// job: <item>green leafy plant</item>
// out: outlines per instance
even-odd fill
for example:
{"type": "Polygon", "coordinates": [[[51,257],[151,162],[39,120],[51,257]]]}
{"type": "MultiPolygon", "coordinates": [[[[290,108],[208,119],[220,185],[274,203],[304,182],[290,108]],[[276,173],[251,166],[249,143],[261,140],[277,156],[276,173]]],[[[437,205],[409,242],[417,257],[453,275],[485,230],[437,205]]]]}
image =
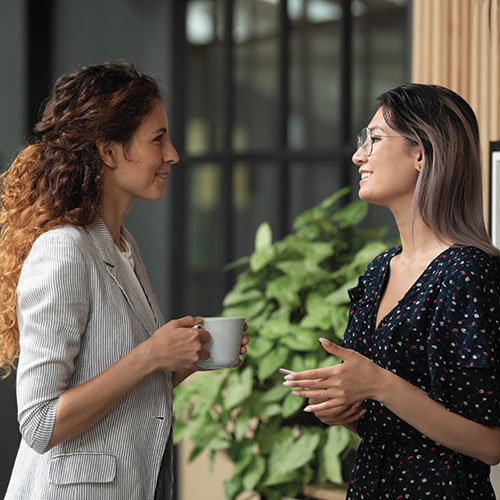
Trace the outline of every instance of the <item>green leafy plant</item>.
{"type": "Polygon", "coordinates": [[[174,409],[177,419],[174,436],[175,442],[188,438],[194,445],[191,461],[203,450],[209,450],[212,457],[218,452],[224,452],[234,464],[234,475],[224,486],[226,498],[232,500],[243,492],[257,492],[269,500],[279,500],[285,496],[299,497],[306,484],[330,482],[339,484],[343,481],[341,465],[342,456],[357,446],[357,438],[343,427],[326,427],[312,415],[302,412],[304,399],[291,395],[291,390],[282,385],[283,376],[276,371],[282,366],[296,371],[332,365],[339,362],[322,348],[317,338],[324,337],[339,343],[347,325],[349,306],[348,289],[356,285],[358,277],[373,258],[388,246],[382,242],[383,230],[362,229],[358,224],[366,217],[367,205],[361,201],[351,202],[336,210],[336,203],[349,192],[346,188],[298,216],[294,224],[294,233],[273,244],[270,226],[265,222],[257,230],[254,254],[233,264],[245,267],[238,276],[235,287],[225,296],[223,316],[244,316],[249,326],[247,334],[250,339],[247,356],[240,369],[209,372],[199,375],[176,389],[174,409]]]}

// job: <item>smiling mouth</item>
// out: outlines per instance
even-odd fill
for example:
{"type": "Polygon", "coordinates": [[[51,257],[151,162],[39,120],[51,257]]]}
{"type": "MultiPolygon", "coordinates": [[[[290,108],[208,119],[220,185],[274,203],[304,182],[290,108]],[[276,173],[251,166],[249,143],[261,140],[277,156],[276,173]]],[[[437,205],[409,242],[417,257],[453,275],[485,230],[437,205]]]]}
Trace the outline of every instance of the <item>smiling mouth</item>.
{"type": "Polygon", "coordinates": [[[155,174],[159,177],[165,180],[169,179],[168,178],[168,173],[164,173],[166,174],[155,174]]]}
{"type": "Polygon", "coordinates": [[[371,177],[372,173],[370,172],[363,172],[361,175],[361,180],[367,179],[367,178],[371,177]]]}

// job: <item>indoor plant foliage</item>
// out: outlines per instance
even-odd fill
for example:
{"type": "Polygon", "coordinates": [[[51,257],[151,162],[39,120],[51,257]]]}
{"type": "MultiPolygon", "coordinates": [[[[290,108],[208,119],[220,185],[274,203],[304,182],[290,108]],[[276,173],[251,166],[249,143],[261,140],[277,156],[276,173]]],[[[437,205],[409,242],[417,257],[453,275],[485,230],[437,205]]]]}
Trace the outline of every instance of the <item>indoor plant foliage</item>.
{"type": "Polygon", "coordinates": [[[324,350],[317,338],[324,337],[338,343],[341,339],[348,321],[349,301],[347,290],[357,284],[358,277],[372,259],[388,246],[381,242],[382,230],[367,230],[358,226],[367,214],[367,205],[361,201],[353,201],[335,210],[336,201],[347,194],[348,189],[343,189],[313,208],[299,215],[294,223],[294,233],[273,244],[270,226],[264,222],[257,231],[254,254],[235,263],[245,266],[234,287],[225,297],[223,315],[245,317],[249,327],[247,332],[250,342],[243,365],[238,369],[209,372],[194,378],[176,389],[174,407],[177,419],[174,440],[189,439],[194,445],[191,460],[204,450],[225,453],[234,464],[234,476],[224,484],[226,499],[233,499],[243,491],[257,491],[266,499],[279,500],[285,496],[300,496],[305,484],[326,482],[342,483],[341,456],[357,445],[356,437],[342,427],[326,427],[312,415],[303,412],[304,399],[291,395],[291,390],[282,385],[284,375],[278,374],[278,368],[285,367],[295,371],[331,365],[340,362],[324,350]]]}

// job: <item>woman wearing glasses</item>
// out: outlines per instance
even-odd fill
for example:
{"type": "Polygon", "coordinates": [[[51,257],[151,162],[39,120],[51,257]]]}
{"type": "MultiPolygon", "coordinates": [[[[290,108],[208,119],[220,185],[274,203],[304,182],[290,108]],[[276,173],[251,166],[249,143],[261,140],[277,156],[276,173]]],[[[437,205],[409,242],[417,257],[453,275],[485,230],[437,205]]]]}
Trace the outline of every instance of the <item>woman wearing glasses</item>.
{"type": "Polygon", "coordinates": [[[380,95],[377,110],[368,127],[360,133],[353,161],[359,169],[360,179],[359,195],[361,199],[390,208],[398,227],[402,245],[384,252],[371,263],[355,288],[350,290],[351,304],[350,316],[342,348],[322,338],[324,349],[343,360],[340,365],[288,375],[285,385],[304,389],[293,393],[310,399],[306,409],[328,425],[344,425],[362,437],[348,491],[347,499],[470,499],[495,498],[489,479],[490,465],[500,462],[500,251],[492,246],[485,229],[483,218],[480,151],[477,121],[469,105],[454,92],[439,86],[409,84],[380,95]]]}

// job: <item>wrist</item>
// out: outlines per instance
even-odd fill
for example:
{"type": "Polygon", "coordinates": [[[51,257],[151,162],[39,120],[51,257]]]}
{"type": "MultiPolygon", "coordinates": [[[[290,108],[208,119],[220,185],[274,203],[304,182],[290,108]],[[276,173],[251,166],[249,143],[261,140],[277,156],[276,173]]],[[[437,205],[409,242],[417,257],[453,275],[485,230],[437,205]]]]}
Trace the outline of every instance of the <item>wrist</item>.
{"type": "Polygon", "coordinates": [[[144,341],[137,346],[133,351],[137,358],[136,361],[140,369],[144,372],[145,376],[149,375],[154,372],[160,369],[159,365],[159,361],[156,355],[152,340],[151,338],[144,341]]]}
{"type": "Polygon", "coordinates": [[[387,398],[390,393],[391,381],[393,374],[388,370],[375,364],[376,368],[376,372],[373,397],[371,398],[385,405],[387,404],[387,398]]]}

